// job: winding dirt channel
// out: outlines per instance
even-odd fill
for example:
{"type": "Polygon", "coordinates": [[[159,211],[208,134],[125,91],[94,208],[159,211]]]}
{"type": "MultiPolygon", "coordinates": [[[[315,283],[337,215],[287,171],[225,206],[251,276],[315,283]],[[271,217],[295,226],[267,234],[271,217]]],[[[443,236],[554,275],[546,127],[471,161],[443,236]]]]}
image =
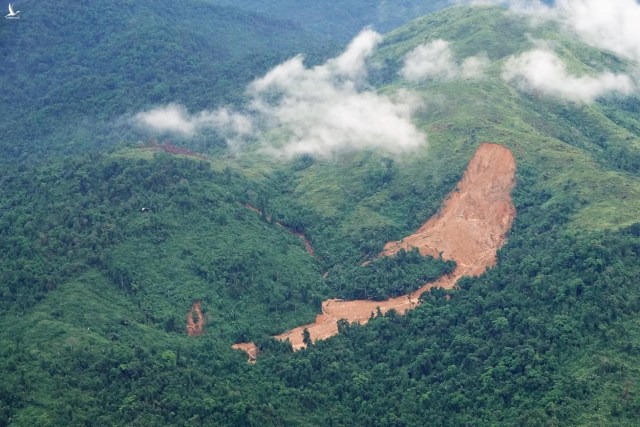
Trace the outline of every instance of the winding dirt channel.
{"type": "Polygon", "coordinates": [[[308,330],[312,341],[328,339],[338,333],[337,320],[344,319],[351,323],[365,324],[379,309],[383,314],[392,309],[401,315],[417,306],[421,295],[433,288],[439,287],[447,289],[453,288],[460,277],[482,275],[487,268],[495,265],[497,250],[503,245],[516,213],[510,194],[515,182],[515,160],[510,150],[500,145],[489,143],[482,143],[470,161],[462,178],[453,191],[449,194],[439,212],[413,234],[399,241],[387,243],[379,256],[393,256],[401,249],[418,248],[421,254],[438,257],[440,252],[445,260],[452,259],[457,263],[456,269],[449,275],[444,276],[407,295],[382,301],[358,300],[350,301],[330,299],[323,302],[322,311],[313,322],[275,336],[280,341],[290,340],[294,351],[306,347],[303,338],[304,329],[308,330]]]}
{"type": "MultiPolygon", "coordinates": [[[[293,230],[282,223],[278,221],[274,222],[279,226],[285,229],[290,233],[295,236],[301,239],[307,251],[312,257],[316,255],[312,245],[308,239],[305,234],[293,230]]],[[[248,203],[244,203],[244,207],[256,213],[260,216],[264,215],[258,208],[248,203]]],[[[271,216],[267,216],[266,220],[271,221],[271,216]]]]}

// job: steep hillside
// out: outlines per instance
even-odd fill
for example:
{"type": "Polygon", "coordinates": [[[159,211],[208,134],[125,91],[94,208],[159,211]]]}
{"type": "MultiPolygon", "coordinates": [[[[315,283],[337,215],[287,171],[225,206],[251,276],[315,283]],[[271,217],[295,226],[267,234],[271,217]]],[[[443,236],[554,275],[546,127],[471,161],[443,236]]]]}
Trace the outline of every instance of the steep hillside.
{"type": "MultiPolygon", "coordinates": [[[[639,119],[634,108],[638,95],[601,97],[588,104],[569,102],[521,91],[502,78],[502,68],[510,57],[536,47],[536,39],[550,39],[571,68],[594,74],[608,68],[618,71],[633,69],[633,63],[579,42],[552,25],[533,27],[523,18],[491,8],[454,8],[421,18],[387,35],[371,59],[371,79],[387,93],[405,89],[417,93],[423,103],[423,109],[417,113],[418,126],[428,135],[428,148],[398,159],[361,153],[342,157],[339,164],[318,160],[282,167],[280,188],[284,189],[282,203],[277,198],[272,202],[283,215],[294,210],[296,218],[313,218],[301,225],[314,240],[316,233],[321,241],[334,240],[336,245],[344,243],[344,238],[364,231],[391,241],[414,230],[437,209],[439,202],[460,177],[465,163],[480,141],[498,142],[512,149],[523,172],[535,177],[537,187],[551,196],[547,204],[571,204],[573,229],[615,228],[636,223],[640,209],[640,144],[639,119]],[[399,76],[405,55],[417,47],[439,39],[449,40],[454,61],[461,62],[471,55],[486,55],[487,61],[482,78],[429,78],[414,83],[399,76]]],[[[361,256],[374,255],[380,248],[367,239],[359,241],[361,256]]],[[[316,246],[323,257],[330,259],[333,255],[324,253],[320,242],[316,246]]],[[[337,258],[347,256],[341,251],[337,258]]]]}
{"type": "Polygon", "coordinates": [[[495,13],[495,9],[453,9],[418,20],[386,37],[377,59],[389,65],[387,73],[381,80],[387,81],[393,76],[393,85],[407,87],[420,92],[427,105],[420,119],[423,127],[431,130],[431,145],[436,151],[441,146],[462,148],[466,142],[493,141],[509,145],[519,156],[519,161],[541,172],[544,186],[557,198],[568,197],[583,207],[576,214],[577,227],[599,228],[632,224],[637,221],[640,165],[640,119],[634,112],[639,99],[637,94],[622,96],[603,96],[589,103],[573,102],[520,90],[505,81],[502,74],[505,64],[512,56],[537,47],[546,40],[570,69],[578,74],[596,75],[604,70],[619,72],[633,69],[633,63],[608,52],[589,47],[564,33],[551,23],[541,26],[530,26],[524,18],[515,15],[495,13]],[[396,79],[401,64],[398,60],[419,44],[437,39],[451,40],[450,48],[458,62],[473,55],[486,55],[488,62],[482,78],[432,79],[416,82],[396,79]]]}
{"type": "Polygon", "coordinates": [[[342,320],[352,323],[365,324],[376,314],[383,315],[393,310],[402,315],[417,307],[423,294],[435,288],[452,289],[463,276],[479,276],[489,267],[495,266],[497,252],[503,244],[515,216],[515,212],[510,193],[514,185],[515,171],[515,162],[510,152],[502,146],[484,143],[477,150],[466,169],[462,179],[448,196],[437,215],[431,218],[415,233],[400,240],[386,243],[380,257],[404,258],[406,252],[417,249],[422,256],[432,256],[455,262],[456,268],[435,280],[431,279],[413,292],[382,301],[331,299],[323,302],[322,311],[312,324],[304,325],[278,335],[277,339],[291,342],[293,349],[305,348],[310,342],[327,339],[338,334],[338,322],[342,320]]]}
{"type": "MultiPolygon", "coordinates": [[[[308,38],[319,29],[301,27],[294,15],[296,5],[309,5],[308,13],[335,13],[336,4],[282,2],[238,7],[193,0],[174,13],[175,4],[110,3],[82,5],[22,2],[23,20],[1,25],[4,92],[1,148],[5,162],[0,175],[0,425],[371,425],[392,426],[445,425],[637,425],[640,411],[640,290],[637,285],[640,274],[640,127],[635,59],[587,43],[553,20],[536,23],[500,8],[468,7],[446,9],[411,22],[383,36],[367,31],[341,55],[324,62],[336,46],[308,38]],[[272,337],[314,321],[326,299],[366,300],[368,310],[403,294],[414,310],[389,310],[358,325],[335,319],[336,337],[318,342],[301,332],[306,348],[293,353],[291,345],[272,337]],[[196,125],[222,105],[254,127],[226,145],[220,128],[199,129],[196,125]],[[157,143],[138,142],[142,134],[121,122],[151,108],[165,113],[157,143]],[[405,295],[471,261],[479,261],[452,289],[431,288],[416,301],[405,295]],[[508,159],[499,166],[471,159],[487,141],[508,159]],[[475,189],[464,172],[468,164],[498,182],[475,189]],[[563,78],[538,81],[527,68],[537,60],[563,78]],[[162,140],[175,122],[192,132],[170,135],[176,146],[162,140]],[[299,57],[269,69],[297,52],[321,52],[303,62],[299,57]],[[465,237],[493,243],[471,253],[465,237]],[[463,225],[468,227],[454,247],[449,236],[463,225]],[[110,148],[89,154],[77,152],[96,145],[110,148]],[[66,18],[54,14],[57,8],[70,10],[66,18]],[[379,258],[382,251],[386,248],[398,255],[379,258]],[[187,112],[166,105],[186,105],[187,112]]],[[[351,12],[334,25],[351,28],[351,12]]],[[[366,10],[364,2],[354,2],[351,11],[366,10]]]]}

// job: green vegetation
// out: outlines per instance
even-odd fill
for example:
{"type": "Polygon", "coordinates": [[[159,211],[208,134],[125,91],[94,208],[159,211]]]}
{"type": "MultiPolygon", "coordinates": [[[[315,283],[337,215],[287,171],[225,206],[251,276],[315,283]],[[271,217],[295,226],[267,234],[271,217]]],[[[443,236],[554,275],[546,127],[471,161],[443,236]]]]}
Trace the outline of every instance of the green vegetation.
{"type": "Polygon", "coordinates": [[[294,393],[305,417],[295,423],[344,425],[344,417],[353,416],[360,425],[419,425],[428,420],[436,425],[545,425],[550,422],[558,425],[595,424],[635,425],[639,408],[637,354],[637,316],[640,300],[633,278],[639,275],[637,257],[640,242],[636,231],[629,230],[606,236],[599,234],[573,236],[558,230],[550,232],[528,223],[526,215],[518,221],[513,238],[502,252],[499,266],[481,278],[465,280],[449,302],[437,292],[427,296],[425,305],[402,317],[390,316],[370,322],[366,327],[344,327],[341,335],[290,358],[279,357],[273,369],[265,356],[264,370],[271,368],[294,393]]]}
{"type": "Polygon", "coordinates": [[[114,160],[108,157],[93,156],[71,160],[43,169],[27,169],[15,172],[2,180],[2,251],[7,259],[2,274],[2,309],[16,314],[29,311],[51,291],[78,276],[91,271],[99,272],[124,294],[137,303],[147,322],[162,327],[167,324],[177,325],[168,332],[183,331],[183,317],[193,300],[202,299],[211,310],[230,305],[218,314],[230,322],[241,311],[244,321],[234,331],[253,329],[253,320],[263,325],[272,324],[267,333],[311,317],[323,291],[317,268],[298,239],[277,226],[262,221],[241,204],[247,183],[234,173],[213,173],[208,163],[160,154],[151,160],[114,160]],[[284,323],[266,322],[273,315],[284,323]]]}
{"type": "MultiPolygon", "coordinates": [[[[24,8],[21,20],[0,25],[0,55],[3,67],[0,83],[4,92],[0,100],[3,118],[0,128],[0,162],[9,163],[17,159],[35,161],[54,154],[71,154],[108,147],[142,136],[128,126],[127,119],[132,113],[164,103],[178,102],[193,110],[221,106],[241,99],[246,85],[268,68],[304,50],[312,58],[333,47],[328,43],[314,41],[304,29],[291,22],[263,16],[230,7],[216,6],[209,1],[191,0],[181,3],[179,8],[172,2],[165,0],[148,3],[109,0],[95,4],[45,0],[24,8]]],[[[198,142],[198,149],[206,151],[220,144],[219,138],[208,135],[198,142]]]]}
{"type": "Polygon", "coordinates": [[[282,0],[275,2],[265,2],[254,0],[246,0],[240,3],[229,0],[215,0],[216,4],[238,7],[248,11],[260,13],[272,17],[292,21],[321,38],[331,39],[344,43],[354,37],[363,27],[370,26],[380,32],[387,32],[406,22],[425,14],[449,5],[448,0],[404,0],[391,3],[383,0],[362,0],[358,1],[340,0],[329,2],[321,2],[310,0],[282,0]]]}
{"type": "Polygon", "coordinates": [[[269,204],[280,220],[296,229],[303,230],[311,241],[326,269],[338,264],[355,265],[377,257],[386,241],[399,239],[411,233],[436,212],[447,193],[453,189],[462,175],[467,162],[473,153],[474,147],[468,147],[464,151],[450,154],[439,162],[431,149],[414,157],[396,160],[369,152],[344,156],[339,163],[302,158],[285,165],[276,165],[269,186],[275,190],[268,198],[269,204]]]}
{"type": "Polygon", "coordinates": [[[395,257],[385,257],[374,261],[366,265],[354,266],[337,266],[328,272],[327,281],[329,286],[339,292],[335,295],[343,299],[365,299],[382,300],[408,294],[416,290],[424,284],[435,280],[441,276],[452,272],[455,267],[455,262],[449,261],[436,260],[430,257],[422,257],[416,248],[408,252],[401,250],[395,257]]]}
{"type": "Polygon", "coordinates": [[[551,39],[557,52],[571,69],[586,73],[600,72],[602,66],[617,72],[632,69],[632,65],[610,54],[582,44],[553,26],[532,27],[516,15],[500,13],[494,8],[451,8],[433,15],[428,15],[390,33],[385,39],[373,61],[386,64],[385,73],[376,77],[381,84],[389,84],[394,88],[406,86],[420,92],[426,104],[424,114],[420,117],[422,128],[434,130],[429,134],[433,154],[455,151],[482,141],[493,141],[510,147],[517,157],[518,164],[544,170],[540,184],[559,202],[568,197],[582,206],[575,211],[572,225],[577,229],[600,229],[630,225],[637,222],[640,209],[640,185],[638,179],[638,158],[640,154],[640,119],[634,112],[636,97],[602,99],[590,105],[583,106],[522,92],[505,83],[501,76],[501,68],[508,56],[534,47],[533,39],[551,39]],[[426,82],[413,84],[398,80],[396,74],[402,65],[401,58],[416,45],[436,39],[451,40],[451,48],[459,59],[485,52],[491,62],[483,79],[426,82]]]}
{"type": "MultiPolygon", "coordinates": [[[[575,206],[548,203],[549,195],[537,189],[537,176],[522,168],[515,196],[519,215],[507,246],[501,251],[499,265],[480,278],[464,280],[448,302],[439,291],[425,296],[425,304],[403,318],[391,314],[364,327],[342,326],[342,335],[294,355],[266,337],[278,316],[263,300],[279,289],[269,281],[265,290],[239,297],[217,280],[197,278],[206,274],[201,270],[189,273],[189,266],[211,268],[199,257],[215,253],[215,240],[226,238],[219,233],[211,240],[199,229],[188,231],[202,213],[198,207],[179,211],[170,198],[186,174],[195,193],[212,199],[221,179],[194,161],[165,157],[128,164],[128,169],[145,171],[162,167],[177,183],[162,186],[165,190],[153,193],[160,213],[134,213],[143,222],[157,214],[168,238],[158,241],[162,228],[124,240],[139,244],[116,243],[112,253],[136,274],[131,290],[93,268],[51,290],[41,302],[21,313],[2,316],[3,413],[19,425],[34,423],[43,425],[80,424],[95,419],[105,424],[208,423],[234,425],[291,423],[300,425],[341,424],[355,416],[358,424],[418,424],[426,418],[453,425],[470,422],[534,425],[554,417],[561,424],[603,422],[633,425],[638,408],[637,334],[636,317],[640,299],[632,277],[637,277],[640,236],[637,226],[615,232],[573,233],[564,230],[575,206]],[[187,338],[181,330],[186,309],[194,298],[202,298],[210,319],[204,337],[187,338]],[[228,345],[245,334],[263,344],[259,364],[250,366],[242,354],[233,354],[228,345]],[[272,311],[261,322],[261,310],[272,311]],[[175,224],[168,214],[176,210],[175,224]]],[[[231,214],[221,232],[232,231],[237,220],[243,228],[277,235],[290,246],[286,263],[259,271],[284,272],[299,255],[300,263],[288,286],[305,270],[313,274],[313,262],[295,237],[236,204],[221,202],[218,209],[206,209],[212,218],[228,210],[231,214]]],[[[280,330],[303,320],[290,305],[280,308],[280,330]]],[[[219,274],[234,272],[233,266],[217,262],[219,274]]],[[[218,246],[233,249],[226,241],[218,246]]],[[[234,283],[226,276],[227,287],[234,283]]]]}
{"type": "MultiPolygon", "coordinates": [[[[212,135],[175,143],[209,154],[208,159],[158,152],[134,142],[140,136],[115,122],[120,117],[159,102],[178,101],[196,110],[241,99],[244,83],[299,49],[321,57],[335,46],[312,40],[313,28],[304,30],[274,4],[254,12],[192,0],[177,17],[167,3],[120,3],[130,16],[124,22],[113,1],[88,6],[43,2],[15,26],[1,26],[2,47],[13,41],[23,56],[2,48],[5,121],[2,125],[0,191],[0,425],[121,425],[384,425],[637,425],[640,408],[640,288],[640,178],[638,174],[640,123],[637,98],[602,99],[588,106],[577,106],[520,92],[500,79],[500,67],[508,55],[531,48],[531,37],[551,38],[571,68],[593,73],[599,64],[621,71],[630,64],[571,39],[551,25],[533,28],[496,8],[454,8],[421,18],[390,33],[372,61],[386,66],[373,71],[371,79],[381,92],[409,86],[426,100],[416,123],[429,134],[429,148],[409,157],[392,158],[373,152],[352,153],[331,161],[302,157],[286,162],[269,161],[251,149],[236,158],[212,135]],[[481,141],[495,141],[511,148],[518,163],[514,200],[518,214],[496,266],[480,277],[461,279],[458,290],[424,293],[422,305],[402,317],[392,311],[361,326],[339,323],[340,335],[297,352],[270,336],[313,320],[326,297],[381,299],[402,294],[454,268],[452,263],[403,252],[394,258],[377,259],[384,244],[410,234],[436,212],[481,141]],[[419,44],[437,38],[448,39],[459,58],[485,51],[492,62],[485,79],[411,84],[396,77],[404,54],[419,44]],[[207,326],[202,337],[185,335],[186,315],[194,301],[201,301],[207,326]],[[250,340],[261,346],[257,365],[248,365],[244,354],[231,349],[232,343],[250,340]],[[312,257],[294,232],[304,233],[316,252],[312,257]],[[73,10],[63,26],[55,10],[73,10]],[[103,144],[110,148],[84,152],[103,144]]],[[[345,19],[351,19],[368,3],[355,1],[345,19]]]]}

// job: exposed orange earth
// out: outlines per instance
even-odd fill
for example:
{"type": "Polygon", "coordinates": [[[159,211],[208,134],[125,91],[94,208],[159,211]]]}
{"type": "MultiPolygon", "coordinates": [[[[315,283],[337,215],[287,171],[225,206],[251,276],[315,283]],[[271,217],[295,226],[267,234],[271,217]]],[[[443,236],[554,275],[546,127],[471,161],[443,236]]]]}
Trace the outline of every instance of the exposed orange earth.
{"type": "Polygon", "coordinates": [[[456,187],[448,196],[440,212],[430,219],[415,233],[399,241],[386,243],[381,256],[395,255],[400,249],[418,248],[422,255],[430,255],[437,258],[441,252],[444,260],[453,259],[457,264],[457,268],[453,275],[461,275],[477,276],[483,273],[487,267],[495,265],[497,251],[503,244],[516,213],[510,194],[515,182],[515,160],[510,150],[497,144],[482,143],[468,165],[463,177],[456,187]]]}
{"type": "Polygon", "coordinates": [[[248,343],[239,343],[232,345],[233,349],[244,351],[248,356],[248,363],[255,364],[259,351],[258,347],[254,343],[250,342],[248,343]]]}
{"type": "Polygon", "coordinates": [[[515,160],[510,150],[497,144],[482,143],[471,160],[461,180],[448,196],[439,212],[413,234],[399,241],[387,243],[379,256],[393,256],[401,249],[418,248],[421,254],[437,257],[442,254],[443,259],[456,261],[457,267],[453,272],[436,280],[407,295],[382,301],[359,300],[349,301],[330,299],[323,302],[322,311],[313,323],[301,326],[276,336],[281,341],[289,340],[294,350],[304,349],[303,332],[307,329],[313,341],[326,339],[338,333],[337,320],[344,319],[351,323],[364,324],[379,311],[384,314],[393,308],[400,315],[416,307],[422,294],[432,288],[438,287],[451,289],[462,276],[477,276],[496,263],[496,251],[503,245],[516,213],[510,194],[515,182],[515,160]]]}
{"type": "Polygon", "coordinates": [[[193,305],[191,309],[187,312],[186,321],[186,331],[189,336],[198,336],[202,334],[204,330],[204,319],[201,308],[201,301],[196,301],[193,305]]]}

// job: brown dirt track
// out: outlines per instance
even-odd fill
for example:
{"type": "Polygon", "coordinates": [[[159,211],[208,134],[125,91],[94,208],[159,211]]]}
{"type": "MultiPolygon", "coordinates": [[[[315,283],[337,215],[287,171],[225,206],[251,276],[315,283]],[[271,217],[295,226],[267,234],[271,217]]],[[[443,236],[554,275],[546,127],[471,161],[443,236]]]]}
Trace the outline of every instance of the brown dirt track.
{"type": "Polygon", "coordinates": [[[510,150],[497,144],[483,143],[475,153],[458,185],[448,196],[439,212],[431,218],[415,233],[399,241],[386,243],[381,256],[393,256],[401,249],[418,248],[421,254],[437,257],[441,254],[445,260],[453,259],[458,265],[452,274],[440,278],[434,282],[426,284],[411,294],[382,301],[359,300],[349,301],[330,299],[323,302],[322,311],[313,323],[301,326],[276,336],[280,341],[290,340],[294,351],[306,347],[303,341],[303,331],[307,329],[313,341],[325,339],[338,334],[337,321],[343,318],[351,323],[365,324],[379,309],[383,314],[394,308],[400,315],[416,307],[422,294],[432,288],[438,287],[451,289],[462,276],[477,276],[496,263],[496,251],[503,245],[516,213],[510,193],[515,183],[515,160],[510,150]]]}

